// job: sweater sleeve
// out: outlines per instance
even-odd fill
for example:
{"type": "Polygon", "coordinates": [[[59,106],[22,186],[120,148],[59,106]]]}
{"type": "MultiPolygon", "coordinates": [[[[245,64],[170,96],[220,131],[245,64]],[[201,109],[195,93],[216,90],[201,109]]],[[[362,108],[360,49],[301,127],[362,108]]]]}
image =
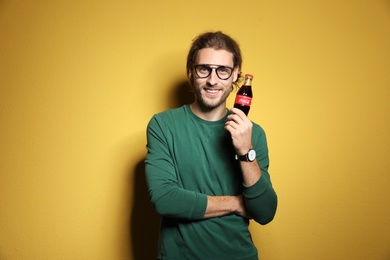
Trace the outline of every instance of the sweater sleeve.
{"type": "Polygon", "coordinates": [[[168,129],[162,120],[158,120],[155,115],[150,121],[147,128],[147,149],[148,151],[145,163],[146,178],[149,196],[153,206],[159,215],[173,218],[191,220],[202,219],[206,210],[207,202],[207,195],[184,189],[180,187],[174,161],[171,150],[169,146],[169,138],[172,138],[168,129]]]}
{"type": "Polygon", "coordinates": [[[256,131],[253,139],[253,143],[256,150],[258,163],[260,166],[262,175],[260,179],[253,185],[249,187],[244,186],[243,190],[243,194],[245,199],[245,204],[248,212],[253,218],[257,222],[264,225],[272,221],[275,215],[277,207],[278,202],[276,193],[273,188],[268,171],[269,164],[269,160],[267,143],[265,134],[262,128],[259,127],[260,131],[256,131]]]}

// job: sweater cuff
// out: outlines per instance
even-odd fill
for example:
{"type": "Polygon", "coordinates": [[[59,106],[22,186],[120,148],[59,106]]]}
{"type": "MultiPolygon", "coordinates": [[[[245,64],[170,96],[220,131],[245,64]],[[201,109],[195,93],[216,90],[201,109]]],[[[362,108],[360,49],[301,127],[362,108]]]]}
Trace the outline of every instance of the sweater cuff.
{"type": "Polygon", "coordinates": [[[196,200],[194,208],[193,217],[195,219],[203,219],[206,211],[207,203],[207,195],[198,193],[196,197],[196,200]]]}
{"type": "Polygon", "coordinates": [[[249,199],[258,197],[265,193],[267,189],[269,184],[266,179],[262,175],[259,180],[254,184],[250,186],[247,186],[243,185],[243,193],[244,197],[249,199]]]}

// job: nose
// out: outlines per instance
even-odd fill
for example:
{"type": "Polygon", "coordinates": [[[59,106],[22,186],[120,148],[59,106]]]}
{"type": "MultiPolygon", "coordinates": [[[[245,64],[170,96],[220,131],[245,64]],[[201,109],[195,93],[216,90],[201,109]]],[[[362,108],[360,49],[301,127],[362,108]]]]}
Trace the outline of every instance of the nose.
{"type": "Polygon", "coordinates": [[[217,84],[218,81],[218,77],[216,73],[216,70],[213,68],[210,74],[207,79],[207,83],[212,86],[217,84]]]}

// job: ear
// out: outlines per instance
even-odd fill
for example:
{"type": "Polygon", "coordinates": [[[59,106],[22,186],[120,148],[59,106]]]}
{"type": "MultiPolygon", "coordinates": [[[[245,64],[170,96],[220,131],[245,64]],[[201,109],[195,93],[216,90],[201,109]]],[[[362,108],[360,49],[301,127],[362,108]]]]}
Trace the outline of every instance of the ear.
{"type": "Polygon", "coordinates": [[[187,76],[190,81],[192,81],[192,71],[190,70],[187,71],[187,76]]]}
{"type": "Polygon", "coordinates": [[[238,79],[239,72],[239,68],[240,67],[236,66],[233,71],[233,82],[236,82],[238,79]]]}

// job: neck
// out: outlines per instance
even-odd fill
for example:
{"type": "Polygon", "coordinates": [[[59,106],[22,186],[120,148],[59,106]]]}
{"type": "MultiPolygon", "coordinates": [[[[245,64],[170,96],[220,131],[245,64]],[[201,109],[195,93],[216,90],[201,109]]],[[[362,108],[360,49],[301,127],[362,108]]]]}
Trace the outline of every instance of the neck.
{"type": "Polygon", "coordinates": [[[209,109],[202,107],[195,101],[194,103],[190,104],[190,107],[193,113],[203,120],[212,121],[217,121],[221,119],[225,116],[227,112],[226,105],[225,103],[213,109],[209,109]]]}

